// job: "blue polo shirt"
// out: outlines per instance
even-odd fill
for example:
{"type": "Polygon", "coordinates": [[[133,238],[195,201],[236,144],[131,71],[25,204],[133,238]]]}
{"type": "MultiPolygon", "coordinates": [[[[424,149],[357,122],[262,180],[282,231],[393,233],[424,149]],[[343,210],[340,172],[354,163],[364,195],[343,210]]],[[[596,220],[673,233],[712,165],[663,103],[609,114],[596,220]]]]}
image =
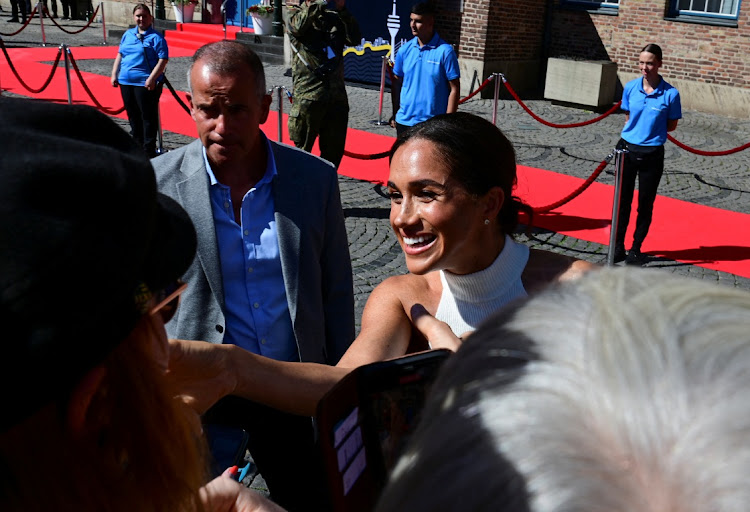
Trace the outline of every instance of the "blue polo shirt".
{"type": "Polygon", "coordinates": [[[420,48],[417,36],[404,44],[396,55],[393,71],[394,75],[403,80],[400,96],[400,107],[395,118],[397,123],[407,126],[412,126],[437,115],[446,113],[450,91],[450,81],[461,77],[457,57],[452,46],[440,38],[437,31],[428,43],[420,48]]]}
{"type": "Polygon", "coordinates": [[[264,176],[243,197],[241,207],[241,226],[236,223],[234,216],[230,188],[218,181],[210,166],[204,150],[204,161],[210,182],[209,192],[216,234],[224,294],[226,327],[223,342],[236,345],[256,354],[283,361],[300,361],[290,316],[282,272],[276,225],[274,214],[273,181],[277,173],[271,145],[261,132],[268,154],[264,176]]]}
{"type": "Polygon", "coordinates": [[[643,78],[639,77],[627,83],[624,88],[621,109],[629,112],[629,118],[621,134],[622,138],[629,143],[644,146],[661,146],[667,141],[667,121],[681,119],[681,105],[679,92],[662,78],[659,84],[650,95],[645,93],[643,86],[643,78]]]}
{"type": "MultiPolygon", "coordinates": [[[[137,36],[138,27],[124,31],[118,51],[122,57],[120,68],[117,79],[120,84],[135,86],[145,86],[145,82],[153,69],[157,64],[159,59],[168,59],[168,47],[165,39],[151,27],[142,35],[142,41],[137,36]]],[[[158,80],[162,81],[163,73],[158,80]]]]}

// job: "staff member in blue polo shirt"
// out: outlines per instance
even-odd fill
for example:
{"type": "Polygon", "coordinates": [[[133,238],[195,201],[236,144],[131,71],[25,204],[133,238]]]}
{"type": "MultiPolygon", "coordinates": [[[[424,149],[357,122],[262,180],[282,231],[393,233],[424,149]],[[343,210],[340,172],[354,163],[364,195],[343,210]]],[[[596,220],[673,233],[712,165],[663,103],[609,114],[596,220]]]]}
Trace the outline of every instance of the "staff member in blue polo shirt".
{"type": "Polygon", "coordinates": [[[682,116],[679,92],[659,75],[658,71],[662,64],[662,50],[657,44],[647,44],[640,53],[639,66],[642,76],[627,83],[624,88],[621,109],[627,112],[626,121],[618,146],[627,148],[622,179],[622,188],[614,259],[615,263],[624,260],[629,264],[643,264],[647,260],[641,252],[641,247],[650,227],[657,190],[664,168],[664,146],[668,132],[676,129],[679,120],[682,116]],[[626,257],[624,241],[630,215],[636,177],[639,181],[638,212],[632,246],[626,257]]]}
{"type": "Polygon", "coordinates": [[[120,87],[122,97],[131,128],[131,135],[143,148],[150,158],[156,157],[156,137],[158,126],[158,106],[164,79],[163,75],[168,59],[168,49],[166,40],[152,28],[153,18],[148,7],[142,3],[137,3],[133,11],[133,15],[136,26],[123,34],[111,74],[111,83],[113,87],[120,87]]]}
{"type": "Polygon", "coordinates": [[[452,46],[440,37],[434,28],[435,14],[433,7],[427,2],[419,2],[412,7],[410,17],[410,27],[414,38],[402,46],[395,58],[391,93],[394,115],[391,120],[391,126],[395,127],[398,135],[410,127],[440,114],[456,112],[458,108],[460,73],[456,54],[452,46]]]}

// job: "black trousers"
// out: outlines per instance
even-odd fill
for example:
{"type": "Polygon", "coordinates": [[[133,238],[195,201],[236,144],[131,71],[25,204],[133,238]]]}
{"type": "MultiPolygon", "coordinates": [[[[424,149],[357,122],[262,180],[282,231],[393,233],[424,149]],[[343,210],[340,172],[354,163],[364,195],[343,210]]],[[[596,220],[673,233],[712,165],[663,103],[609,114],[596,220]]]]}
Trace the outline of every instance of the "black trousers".
{"type": "Polygon", "coordinates": [[[656,198],[658,186],[663,173],[664,165],[664,146],[659,146],[649,152],[644,152],[629,146],[624,161],[624,168],[622,172],[622,185],[619,209],[616,247],[624,247],[625,237],[631,211],[631,204],[633,199],[636,177],[638,177],[639,193],[636,225],[631,248],[639,250],[649,230],[652,220],[654,203],[656,198]]]}
{"type": "Polygon", "coordinates": [[[156,156],[156,139],[158,127],[158,105],[162,90],[162,84],[156,86],[154,90],[150,91],[141,86],[133,86],[120,84],[122,98],[128,117],[131,129],[131,136],[143,147],[150,159],[156,156]]]}
{"type": "Polygon", "coordinates": [[[19,10],[21,17],[21,21],[25,22],[27,17],[26,0],[11,0],[11,20],[18,21],[19,10]]]}
{"type": "Polygon", "coordinates": [[[267,483],[273,501],[290,511],[325,511],[331,509],[320,450],[316,442],[312,418],[288,414],[247,400],[229,396],[221,400],[204,415],[203,422],[243,428],[249,433],[248,448],[261,474],[267,483]]]}

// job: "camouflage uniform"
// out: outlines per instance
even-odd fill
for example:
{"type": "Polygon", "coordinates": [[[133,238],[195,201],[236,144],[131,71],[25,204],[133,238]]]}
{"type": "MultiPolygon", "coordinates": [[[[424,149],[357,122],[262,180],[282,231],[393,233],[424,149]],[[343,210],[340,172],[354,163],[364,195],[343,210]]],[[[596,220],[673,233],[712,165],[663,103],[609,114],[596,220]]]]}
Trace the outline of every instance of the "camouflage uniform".
{"type": "Polygon", "coordinates": [[[293,71],[294,101],[289,115],[288,126],[290,137],[298,147],[310,152],[317,137],[322,157],[338,167],[344,152],[349,108],[344,82],[343,53],[344,45],[358,45],[361,37],[357,22],[346,8],[339,11],[329,9],[325,0],[318,0],[298,6],[290,6],[288,29],[293,50],[293,71]]]}

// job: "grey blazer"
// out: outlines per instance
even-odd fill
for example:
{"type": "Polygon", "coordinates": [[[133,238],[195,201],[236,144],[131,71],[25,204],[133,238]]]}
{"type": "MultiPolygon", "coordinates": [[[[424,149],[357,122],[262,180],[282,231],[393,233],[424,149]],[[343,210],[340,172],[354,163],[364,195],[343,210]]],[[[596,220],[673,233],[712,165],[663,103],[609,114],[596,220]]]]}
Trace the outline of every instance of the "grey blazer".
{"type": "MultiPolygon", "coordinates": [[[[299,355],[301,361],[335,364],[354,339],[354,311],[352,270],[336,172],[330,163],[300,150],[271,141],[278,174],[273,181],[273,193],[283,279],[299,355]]],[[[168,337],[222,343],[225,329],[224,297],[216,235],[209,195],[209,178],[205,167],[200,139],[184,147],[167,153],[152,160],[159,190],[179,202],[188,213],[196,228],[198,240],[197,256],[183,278],[189,284],[175,317],[167,326],[168,337]]]]}

